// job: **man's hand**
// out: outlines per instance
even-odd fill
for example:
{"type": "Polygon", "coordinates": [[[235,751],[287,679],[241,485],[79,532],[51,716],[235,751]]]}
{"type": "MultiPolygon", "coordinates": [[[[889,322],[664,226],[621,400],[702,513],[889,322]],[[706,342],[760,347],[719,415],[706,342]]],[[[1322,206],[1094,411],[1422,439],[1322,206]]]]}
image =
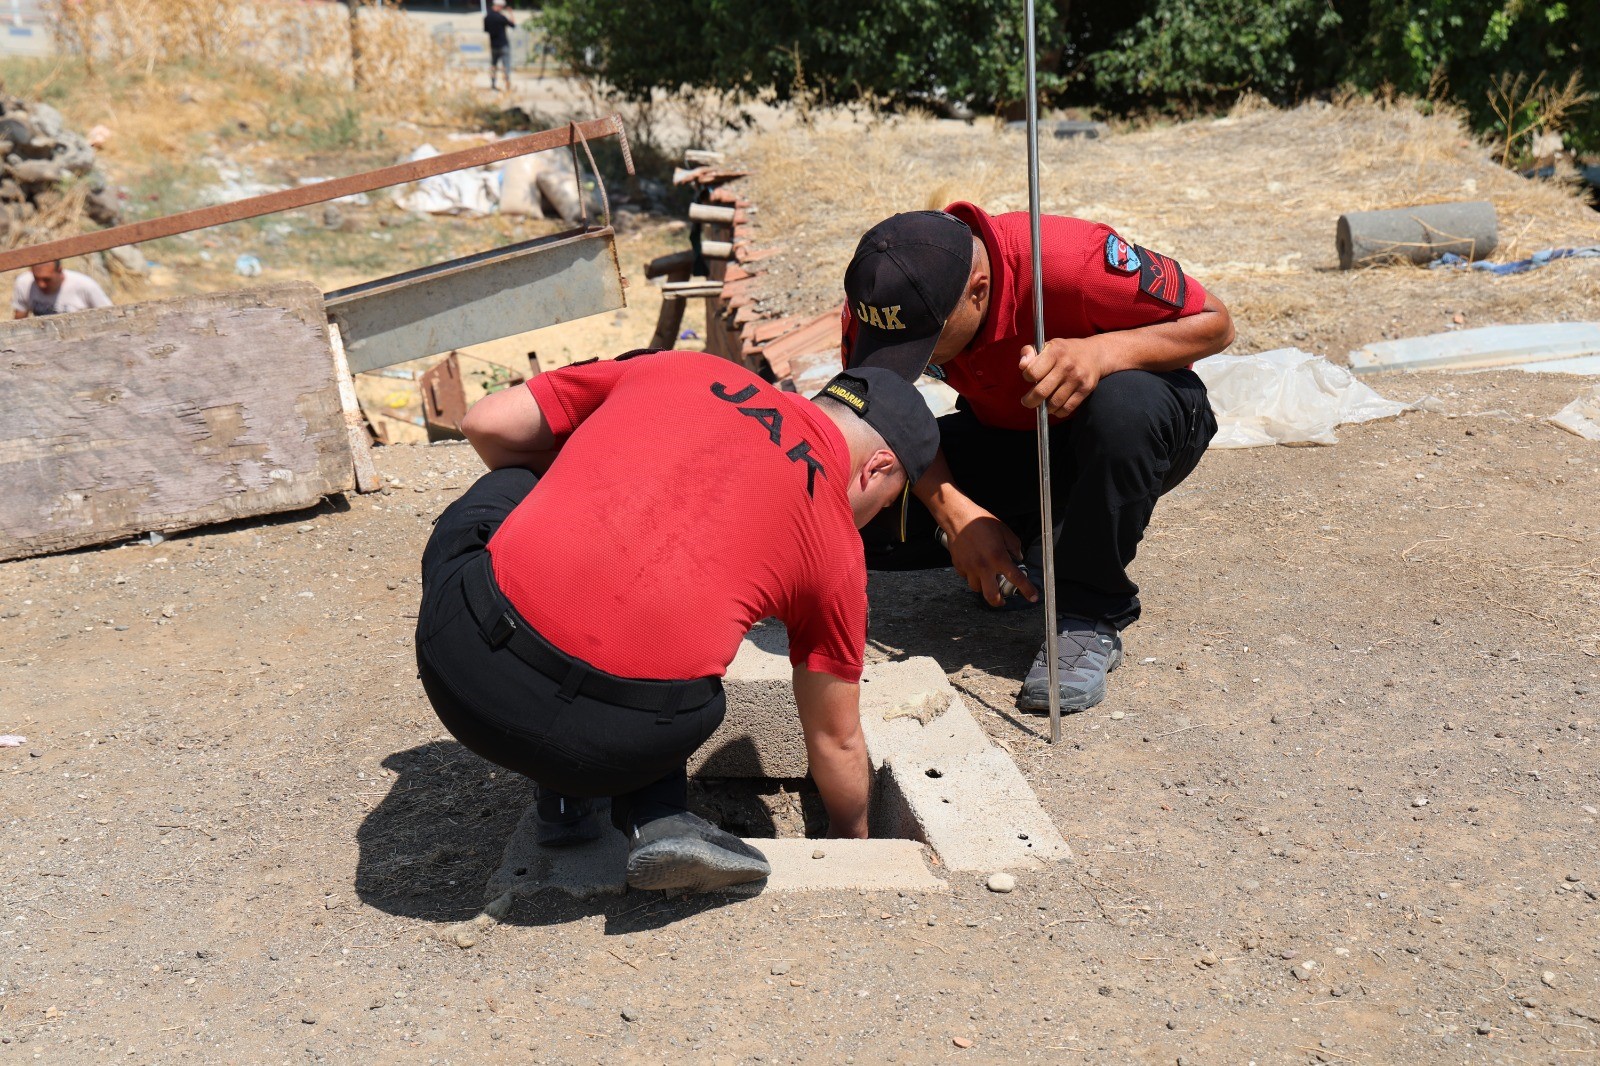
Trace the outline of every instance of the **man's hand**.
{"type": "Polygon", "coordinates": [[[865,839],[868,835],[868,808],[871,786],[871,771],[860,723],[859,686],[826,673],[814,672],[802,666],[794,667],[793,682],[798,712],[806,744],[811,774],[829,816],[828,837],[865,839]]]}
{"type": "Polygon", "coordinates": [[[1047,341],[1041,354],[1032,345],[1023,348],[1019,364],[1021,373],[1033,386],[1023,398],[1023,405],[1032,409],[1046,404],[1049,415],[1066,418],[1092,393],[1107,370],[1103,343],[1100,337],[1077,339],[1054,339],[1047,341]]]}
{"type": "Polygon", "coordinates": [[[1030,602],[1039,602],[1040,592],[1016,564],[1022,555],[1021,542],[1015,533],[991,513],[969,500],[948,516],[949,549],[954,567],[967,581],[970,587],[981,594],[992,606],[1001,607],[1005,599],[999,591],[998,576],[1003,574],[1030,602]]]}

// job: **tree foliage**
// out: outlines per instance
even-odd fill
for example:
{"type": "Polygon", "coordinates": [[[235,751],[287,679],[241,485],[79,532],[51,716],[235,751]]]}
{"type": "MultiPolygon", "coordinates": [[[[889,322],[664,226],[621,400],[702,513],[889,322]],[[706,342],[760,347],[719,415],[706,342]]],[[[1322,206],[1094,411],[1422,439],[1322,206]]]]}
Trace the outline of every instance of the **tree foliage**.
{"type": "MultiPolygon", "coordinates": [[[[640,99],[656,88],[675,89],[685,85],[781,98],[804,94],[826,100],[957,101],[985,108],[999,107],[1024,97],[1023,0],[883,0],[869,5],[847,0],[764,0],[756,4],[726,0],[553,0],[544,7],[543,24],[559,55],[577,69],[599,75],[625,93],[640,99]]],[[[1055,47],[1060,22],[1052,0],[1039,0],[1042,49],[1055,47]]],[[[1047,87],[1058,87],[1057,80],[1047,75],[1047,87]]]]}
{"type": "MultiPolygon", "coordinates": [[[[1505,76],[1565,86],[1574,75],[1600,81],[1600,0],[1039,0],[1041,87],[1051,103],[1085,105],[1112,112],[1138,108],[1223,106],[1247,90],[1283,103],[1348,87],[1456,99],[1485,131],[1505,124],[1489,97],[1505,76]]],[[[682,86],[709,87],[742,94],[831,101],[960,102],[981,109],[1003,110],[1023,99],[1023,0],[765,0],[550,0],[543,14],[548,35],[563,58],[635,97],[682,86]]],[[[1573,141],[1600,150],[1600,109],[1578,102],[1561,116],[1573,141]]],[[[1540,100],[1520,101],[1515,125],[1540,122],[1540,100]]]]}

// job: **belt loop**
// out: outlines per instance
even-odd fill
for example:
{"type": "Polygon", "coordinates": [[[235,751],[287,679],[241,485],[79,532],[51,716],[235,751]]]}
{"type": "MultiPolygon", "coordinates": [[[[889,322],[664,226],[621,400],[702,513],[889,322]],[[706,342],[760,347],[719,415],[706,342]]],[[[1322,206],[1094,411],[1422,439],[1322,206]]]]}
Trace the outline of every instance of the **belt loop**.
{"type": "Polygon", "coordinates": [[[583,683],[590,672],[589,666],[580,660],[574,659],[557,693],[557,697],[568,703],[572,702],[579,693],[583,683]]]}
{"type": "Polygon", "coordinates": [[[686,686],[681,684],[674,684],[669,687],[669,696],[656,721],[657,725],[671,725],[676,714],[681,707],[686,686]]]}

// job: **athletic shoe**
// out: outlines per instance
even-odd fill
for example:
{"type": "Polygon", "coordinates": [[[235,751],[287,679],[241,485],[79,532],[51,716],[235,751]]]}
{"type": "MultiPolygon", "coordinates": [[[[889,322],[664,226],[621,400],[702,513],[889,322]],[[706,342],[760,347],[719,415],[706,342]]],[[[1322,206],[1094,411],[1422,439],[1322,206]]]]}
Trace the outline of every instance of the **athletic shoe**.
{"type": "Polygon", "coordinates": [[[596,800],[569,797],[540,787],[536,803],[536,841],[538,845],[548,847],[566,847],[591,842],[600,838],[603,828],[596,810],[596,800]]]}
{"type": "MultiPolygon", "coordinates": [[[[1105,699],[1108,673],[1122,664],[1123,652],[1118,630],[1109,624],[1063,615],[1058,621],[1058,653],[1060,704],[1063,710],[1081,711],[1096,705],[1105,699]]],[[[1018,697],[1018,708],[1028,711],[1047,711],[1049,706],[1049,674],[1046,649],[1042,646],[1025,679],[1018,697]]]]}
{"type": "Polygon", "coordinates": [[[631,834],[626,879],[629,886],[636,889],[684,892],[703,892],[762,879],[770,875],[770,867],[763,854],[732,835],[688,812],[681,812],[634,826],[631,834]]]}

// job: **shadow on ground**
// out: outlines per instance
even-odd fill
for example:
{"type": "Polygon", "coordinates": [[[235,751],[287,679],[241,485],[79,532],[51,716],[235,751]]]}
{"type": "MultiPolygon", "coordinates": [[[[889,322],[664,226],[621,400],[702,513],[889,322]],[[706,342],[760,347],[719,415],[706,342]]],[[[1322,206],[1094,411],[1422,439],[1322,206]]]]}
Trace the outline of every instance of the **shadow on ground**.
{"type": "MultiPolygon", "coordinates": [[[[421,745],[390,755],[382,765],[397,773],[387,796],[368,814],[356,832],[359,851],[354,888],[361,902],[392,915],[439,923],[464,922],[477,916],[485,904],[485,888],[499,866],[508,840],[536,794],[532,781],[487,762],[452,740],[421,745]]],[[[519,898],[505,921],[511,924],[558,925],[603,916],[608,935],[655,929],[690,916],[749,899],[749,894],[718,893],[674,898],[658,892],[630,892],[623,896],[578,900],[554,890],[519,898]]],[[[746,797],[738,809],[755,824],[766,814],[760,804],[746,797]]],[[[715,788],[697,795],[704,805],[719,798],[715,788]]],[[[767,836],[774,833],[768,816],[767,836]]]]}
{"type": "Polygon", "coordinates": [[[869,574],[869,641],[895,659],[930,655],[950,675],[968,667],[1021,683],[1043,639],[1041,610],[989,611],[951,569],[927,571],[877,572],[869,574]]]}
{"type": "Polygon", "coordinates": [[[398,774],[385,798],[370,812],[357,831],[359,855],[354,888],[363,903],[397,916],[444,922],[470,919],[482,908],[485,883],[498,866],[506,842],[526,807],[534,801],[534,785],[524,777],[490,764],[452,740],[418,746],[389,756],[382,765],[398,774]]]}

